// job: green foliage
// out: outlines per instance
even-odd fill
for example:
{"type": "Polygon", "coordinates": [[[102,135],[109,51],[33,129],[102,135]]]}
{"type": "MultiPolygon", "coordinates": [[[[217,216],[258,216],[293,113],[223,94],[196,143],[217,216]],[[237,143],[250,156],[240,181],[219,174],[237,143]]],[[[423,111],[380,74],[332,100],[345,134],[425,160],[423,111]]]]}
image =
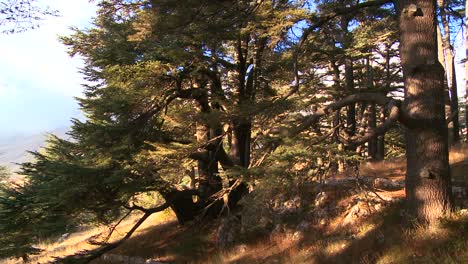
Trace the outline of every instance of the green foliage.
{"type": "MultiPolygon", "coordinates": [[[[183,5],[171,0],[149,1],[125,1],[113,0],[99,2],[100,9],[90,29],[74,29],[73,35],[61,38],[71,55],[83,56],[86,64],[82,70],[88,80],[83,97],[77,98],[86,120],[74,120],[67,140],[52,136],[43,150],[32,153],[35,161],[23,164],[24,184],[17,186],[4,185],[0,202],[0,230],[6,234],[0,244],[5,250],[0,254],[21,256],[31,250],[31,245],[43,238],[54,236],[83,223],[111,223],[133,204],[150,208],[190,187],[188,183],[197,178],[194,191],[198,192],[195,209],[211,204],[211,195],[241,179],[254,186],[258,181],[270,182],[276,187],[317,178],[333,170],[340,164],[351,164],[363,159],[362,153],[343,145],[339,136],[349,136],[347,130],[351,125],[344,121],[348,113],[344,108],[336,113],[339,127],[330,116],[297,134],[291,133],[309,115],[331,102],[359,90],[371,90],[385,94],[396,89],[401,79],[398,66],[390,62],[397,54],[395,43],[395,24],[392,9],[376,8],[358,12],[343,23],[336,16],[311,33],[301,48],[298,44],[299,38],[295,33],[312,25],[319,15],[327,15],[339,4],[334,1],[318,3],[316,12],[307,8],[306,1],[213,1],[195,0],[185,1],[183,5]],[[355,91],[345,90],[343,69],[346,58],[354,61],[355,91]],[[371,70],[374,77],[373,85],[367,85],[371,70]],[[366,68],[365,59],[372,61],[372,66],[366,68]]],[[[365,117],[367,105],[361,104],[357,107],[360,112],[357,124],[362,131],[369,127],[365,117]]],[[[398,131],[391,138],[398,138],[398,131]]]]}
{"type": "Polygon", "coordinates": [[[7,168],[2,166],[0,166],[0,183],[5,184],[9,177],[9,172],[7,168]]]}
{"type": "Polygon", "coordinates": [[[21,185],[13,183],[5,179],[8,175],[2,167],[2,177],[6,177],[0,182],[0,223],[0,231],[2,235],[0,238],[0,256],[4,257],[11,256],[22,257],[32,253],[36,253],[39,251],[30,245],[36,243],[38,237],[52,237],[61,234],[70,227],[71,219],[58,209],[57,204],[50,201],[48,196],[38,196],[39,192],[44,191],[43,189],[34,187],[27,183],[21,185]],[[45,218],[48,222],[43,222],[45,218]]]}

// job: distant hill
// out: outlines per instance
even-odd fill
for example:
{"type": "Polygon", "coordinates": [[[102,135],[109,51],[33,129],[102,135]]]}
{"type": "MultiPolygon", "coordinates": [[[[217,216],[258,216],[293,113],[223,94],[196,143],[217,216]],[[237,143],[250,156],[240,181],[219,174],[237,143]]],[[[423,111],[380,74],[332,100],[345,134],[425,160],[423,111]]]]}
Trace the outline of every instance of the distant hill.
{"type": "Polygon", "coordinates": [[[15,172],[19,169],[19,165],[16,163],[28,162],[32,157],[26,151],[35,151],[45,144],[46,139],[48,134],[54,134],[62,138],[67,137],[66,133],[68,130],[68,128],[60,128],[52,131],[34,134],[22,134],[6,136],[0,136],[0,165],[7,167],[11,172],[15,172]]]}

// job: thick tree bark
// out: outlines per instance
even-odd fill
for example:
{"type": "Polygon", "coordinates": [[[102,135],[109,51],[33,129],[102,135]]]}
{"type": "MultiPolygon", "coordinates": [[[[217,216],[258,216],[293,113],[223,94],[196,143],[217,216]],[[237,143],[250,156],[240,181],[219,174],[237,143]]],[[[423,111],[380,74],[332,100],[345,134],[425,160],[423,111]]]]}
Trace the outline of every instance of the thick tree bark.
{"type": "Polygon", "coordinates": [[[451,133],[452,143],[458,143],[460,138],[459,131],[458,96],[456,79],[455,64],[455,58],[453,49],[450,42],[450,30],[449,26],[448,17],[446,13],[447,0],[438,0],[440,9],[440,15],[443,26],[444,31],[444,35],[442,38],[443,47],[446,60],[447,63],[446,72],[448,79],[448,83],[450,94],[450,115],[454,117],[450,125],[451,127],[451,133]]]}
{"type": "Polygon", "coordinates": [[[407,127],[407,149],[406,204],[408,213],[417,219],[420,223],[429,224],[435,223],[438,218],[450,212],[452,205],[448,156],[447,128],[445,122],[445,112],[443,98],[444,91],[443,80],[443,69],[437,59],[436,10],[435,0],[402,0],[396,2],[399,19],[400,35],[400,53],[405,85],[405,97],[402,114],[402,121],[407,127]]]}

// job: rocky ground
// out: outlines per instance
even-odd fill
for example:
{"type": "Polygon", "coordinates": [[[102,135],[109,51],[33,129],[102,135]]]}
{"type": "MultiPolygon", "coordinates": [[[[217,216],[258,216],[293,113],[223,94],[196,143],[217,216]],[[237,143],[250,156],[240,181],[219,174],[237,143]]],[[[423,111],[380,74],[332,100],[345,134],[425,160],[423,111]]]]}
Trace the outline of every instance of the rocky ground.
{"type": "MultiPolygon", "coordinates": [[[[267,182],[260,182],[252,193],[243,200],[240,208],[227,217],[208,223],[196,222],[181,226],[177,225],[172,214],[168,212],[156,215],[137,231],[131,239],[91,263],[282,263],[431,263],[437,263],[442,259],[449,259],[454,263],[468,263],[468,210],[468,200],[465,174],[468,169],[468,162],[464,159],[452,161],[452,171],[454,175],[454,184],[453,188],[457,204],[457,216],[446,221],[447,226],[433,232],[422,231],[417,229],[408,229],[402,226],[402,220],[405,213],[401,205],[404,198],[404,163],[400,161],[378,163],[362,165],[359,171],[340,174],[317,181],[309,181],[278,186],[267,182]]],[[[82,236],[75,247],[75,252],[79,252],[90,239],[100,234],[105,234],[105,230],[101,230],[82,236]]],[[[54,255],[49,254],[49,258],[41,257],[33,258],[34,263],[50,263],[54,255]]],[[[132,220],[124,224],[118,234],[123,235],[132,225],[132,220]]],[[[55,248],[63,247],[72,239],[64,238],[55,248]]],[[[55,256],[61,254],[56,250],[55,256]]],[[[69,249],[66,254],[71,254],[69,249]]]]}
{"type": "MultiPolygon", "coordinates": [[[[146,261],[158,261],[162,263],[353,263],[374,263],[381,253],[375,254],[375,250],[388,248],[396,240],[410,240],[413,235],[408,238],[395,236],[405,212],[401,207],[401,202],[404,197],[404,164],[400,161],[392,163],[363,165],[358,175],[342,174],[327,178],[320,182],[310,182],[278,188],[269,188],[260,184],[242,203],[242,208],[228,217],[208,225],[178,227],[174,224],[174,229],[164,229],[152,230],[135,238],[127,243],[130,247],[123,246],[113,252],[119,256],[147,256],[146,261]],[[150,243],[154,239],[160,241],[150,243]]],[[[455,185],[458,208],[466,208],[468,199],[465,186],[455,185]]],[[[107,255],[93,263],[117,263],[106,259],[113,255],[107,255]]],[[[461,210],[461,214],[467,214],[467,209],[461,210]]],[[[460,247],[468,249],[466,242],[460,247]]],[[[119,263],[133,263],[125,261],[119,263]]]]}

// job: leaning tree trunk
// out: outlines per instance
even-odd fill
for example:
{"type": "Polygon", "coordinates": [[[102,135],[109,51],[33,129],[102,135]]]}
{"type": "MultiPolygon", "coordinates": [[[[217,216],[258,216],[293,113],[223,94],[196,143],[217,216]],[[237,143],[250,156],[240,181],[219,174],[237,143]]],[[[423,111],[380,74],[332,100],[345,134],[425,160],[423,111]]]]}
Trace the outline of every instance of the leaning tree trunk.
{"type": "Polygon", "coordinates": [[[399,17],[400,37],[400,53],[405,85],[405,97],[402,112],[402,121],[407,127],[407,150],[406,201],[408,213],[424,224],[434,224],[439,217],[449,214],[452,204],[450,182],[450,173],[448,159],[448,151],[447,128],[445,122],[445,112],[443,98],[444,88],[443,84],[444,72],[437,58],[436,13],[436,5],[434,0],[404,0],[396,2],[399,17]]]}

